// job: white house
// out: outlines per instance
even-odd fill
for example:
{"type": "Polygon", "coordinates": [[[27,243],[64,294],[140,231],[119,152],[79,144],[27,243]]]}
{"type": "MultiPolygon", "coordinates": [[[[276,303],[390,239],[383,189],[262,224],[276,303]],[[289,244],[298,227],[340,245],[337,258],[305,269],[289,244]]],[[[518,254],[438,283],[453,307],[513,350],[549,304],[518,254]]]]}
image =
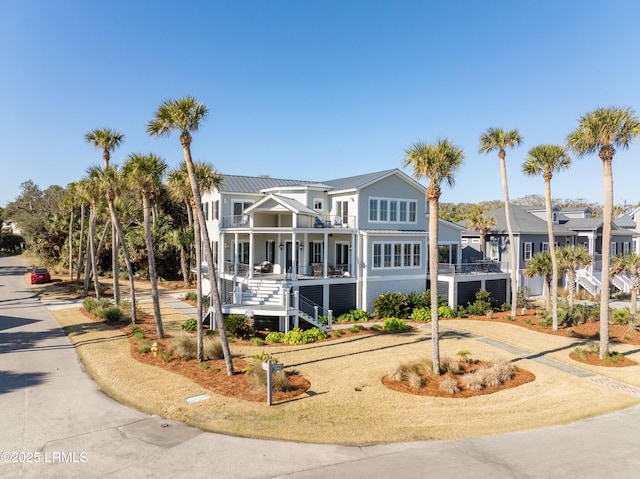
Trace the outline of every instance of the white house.
{"type": "MultiPolygon", "coordinates": [[[[280,318],[279,328],[286,330],[301,319],[317,325],[317,317],[331,314],[336,316],[351,309],[373,310],[374,299],[386,291],[421,292],[427,288],[428,214],[424,187],[397,168],[378,172],[320,182],[243,176],[225,175],[219,188],[202,194],[224,312],[280,318]]],[[[440,221],[441,262],[454,265],[454,271],[445,270],[438,282],[439,292],[455,303],[457,297],[451,278],[460,260],[460,226],[440,221]]]]}

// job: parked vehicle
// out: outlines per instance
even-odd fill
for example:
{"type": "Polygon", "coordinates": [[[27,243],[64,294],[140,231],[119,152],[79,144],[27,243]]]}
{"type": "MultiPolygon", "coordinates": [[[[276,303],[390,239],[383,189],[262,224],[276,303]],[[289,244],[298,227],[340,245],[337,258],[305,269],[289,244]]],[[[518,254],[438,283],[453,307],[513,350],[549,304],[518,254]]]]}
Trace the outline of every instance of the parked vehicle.
{"type": "Polygon", "coordinates": [[[51,277],[49,272],[47,268],[34,268],[31,273],[31,284],[40,283],[44,283],[51,282],[51,277]]]}

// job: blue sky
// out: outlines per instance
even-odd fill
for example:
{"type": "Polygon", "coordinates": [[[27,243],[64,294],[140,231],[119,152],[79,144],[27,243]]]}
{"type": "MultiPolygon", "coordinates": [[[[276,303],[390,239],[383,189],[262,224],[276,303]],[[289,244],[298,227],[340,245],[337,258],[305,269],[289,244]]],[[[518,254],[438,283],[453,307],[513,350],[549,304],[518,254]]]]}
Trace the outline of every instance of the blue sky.
{"type": "MultiPolygon", "coordinates": [[[[260,1],[66,0],[0,0],[0,162],[0,207],[17,198],[22,181],[31,180],[43,189],[53,184],[64,186],[83,177],[89,165],[102,165],[101,152],[84,142],[83,135],[94,128],[112,128],[125,134],[125,143],[112,155],[112,162],[121,165],[129,153],[157,153],[173,168],[183,159],[177,134],[165,139],[150,139],[144,129],[162,100],[192,95],[210,107],[210,116],[193,138],[193,159],[211,162],[221,173],[322,180],[401,167],[405,149],[418,141],[432,142],[446,137],[464,149],[466,157],[453,188],[443,188],[442,202],[476,202],[503,198],[497,155],[478,155],[478,137],[489,127],[518,128],[525,141],[520,148],[506,152],[510,198],[543,193],[543,179],[524,177],[520,169],[530,147],[545,143],[563,143],[581,115],[600,106],[622,106],[640,110],[640,64],[637,50],[640,3],[634,0],[443,1],[267,0],[260,1]]],[[[557,174],[552,183],[552,197],[603,202],[602,165],[597,156],[575,159],[571,171],[557,174]]],[[[639,143],[614,158],[614,203],[638,203],[639,143]]]]}

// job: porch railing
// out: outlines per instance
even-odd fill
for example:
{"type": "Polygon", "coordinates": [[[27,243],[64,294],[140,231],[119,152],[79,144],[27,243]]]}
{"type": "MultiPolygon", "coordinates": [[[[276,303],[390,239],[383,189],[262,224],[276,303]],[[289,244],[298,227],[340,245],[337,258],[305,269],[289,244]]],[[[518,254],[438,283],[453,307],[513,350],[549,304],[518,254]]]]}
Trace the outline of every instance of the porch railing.
{"type": "Polygon", "coordinates": [[[498,273],[502,272],[500,262],[489,260],[480,261],[469,263],[462,263],[458,265],[445,263],[439,263],[438,268],[438,273],[444,275],[459,275],[468,274],[491,273],[498,273]]]}

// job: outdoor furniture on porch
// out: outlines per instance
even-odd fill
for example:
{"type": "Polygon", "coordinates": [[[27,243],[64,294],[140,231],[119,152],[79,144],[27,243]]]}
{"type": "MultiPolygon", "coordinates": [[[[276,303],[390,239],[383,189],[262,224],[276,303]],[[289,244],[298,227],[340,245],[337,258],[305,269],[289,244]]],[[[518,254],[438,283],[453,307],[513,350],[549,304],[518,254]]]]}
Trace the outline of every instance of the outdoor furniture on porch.
{"type": "Polygon", "coordinates": [[[323,264],[321,263],[312,263],[312,268],[313,276],[316,277],[322,277],[323,275],[323,264]]]}
{"type": "Polygon", "coordinates": [[[272,263],[266,260],[254,265],[254,272],[264,273],[268,273],[271,271],[272,267],[272,263]]]}

